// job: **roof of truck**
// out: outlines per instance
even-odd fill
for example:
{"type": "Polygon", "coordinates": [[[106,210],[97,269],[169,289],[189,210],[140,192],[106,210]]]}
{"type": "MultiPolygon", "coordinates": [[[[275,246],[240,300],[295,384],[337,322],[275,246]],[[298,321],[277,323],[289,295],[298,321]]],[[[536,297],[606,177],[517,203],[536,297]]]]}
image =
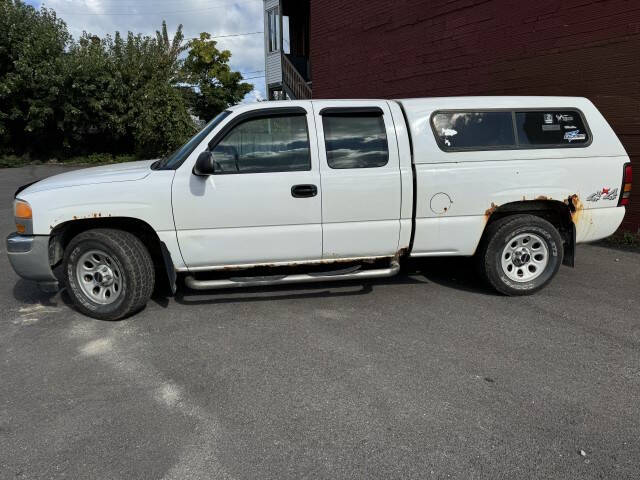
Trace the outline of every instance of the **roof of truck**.
{"type": "Polygon", "coordinates": [[[460,96],[456,97],[439,97],[400,99],[396,101],[407,107],[414,106],[430,106],[438,108],[447,108],[451,109],[460,108],[521,108],[525,107],[538,108],[561,107],[571,107],[578,108],[582,106],[592,105],[588,99],[583,97],[549,96],[460,96]]]}
{"type": "Polygon", "coordinates": [[[501,104],[503,103],[525,105],[553,104],[555,105],[564,103],[568,105],[572,105],[578,103],[590,102],[587,98],[583,97],[555,96],[452,96],[448,97],[423,97],[392,99],[363,98],[343,99],[324,99],[302,100],[281,100],[260,102],[248,104],[240,104],[228,108],[228,110],[234,110],[249,106],[273,106],[274,104],[289,105],[293,103],[320,102],[342,102],[346,103],[353,102],[376,101],[395,101],[401,103],[426,103],[439,104],[451,102],[456,103],[463,103],[467,105],[492,103],[501,104]]]}
{"type": "Polygon", "coordinates": [[[469,109],[501,109],[530,108],[576,108],[582,110],[586,110],[594,108],[592,103],[587,98],[581,97],[553,96],[457,96],[455,97],[433,97],[394,99],[324,99],[302,100],[283,100],[241,104],[230,107],[226,110],[234,112],[285,106],[291,107],[300,106],[307,106],[311,103],[327,102],[351,104],[365,102],[396,102],[404,107],[408,111],[415,111],[469,109]]]}

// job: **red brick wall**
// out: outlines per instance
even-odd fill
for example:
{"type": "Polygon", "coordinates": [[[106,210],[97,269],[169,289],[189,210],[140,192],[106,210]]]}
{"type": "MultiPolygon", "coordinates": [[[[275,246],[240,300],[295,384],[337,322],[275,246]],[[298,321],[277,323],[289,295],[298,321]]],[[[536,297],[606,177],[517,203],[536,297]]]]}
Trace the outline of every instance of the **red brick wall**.
{"type": "Polygon", "coordinates": [[[640,0],[377,0],[311,0],[311,57],[314,98],[391,98],[460,95],[566,95],[585,96],[592,100],[611,123],[632,158],[634,165],[634,195],[622,228],[636,232],[640,231],[640,0]]]}

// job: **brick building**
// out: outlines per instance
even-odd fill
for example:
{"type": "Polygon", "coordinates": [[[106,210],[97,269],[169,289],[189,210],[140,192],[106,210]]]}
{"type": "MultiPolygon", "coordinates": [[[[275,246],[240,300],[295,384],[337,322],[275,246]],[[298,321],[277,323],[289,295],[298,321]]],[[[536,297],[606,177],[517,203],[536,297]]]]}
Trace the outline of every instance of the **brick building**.
{"type": "MultiPolygon", "coordinates": [[[[632,158],[636,189],[622,229],[640,233],[640,0],[393,0],[351,0],[347,2],[332,0],[280,0],[279,8],[287,25],[280,27],[280,34],[296,33],[283,41],[297,55],[308,55],[302,79],[307,86],[304,94],[317,98],[389,98],[461,95],[564,95],[585,96],[592,100],[610,122],[632,158]]],[[[300,84],[294,91],[282,81],[284,94],[302,92],[300,84]]],[[[291,54],[286,52],[281,55],[286,63],[291,54]]]]}

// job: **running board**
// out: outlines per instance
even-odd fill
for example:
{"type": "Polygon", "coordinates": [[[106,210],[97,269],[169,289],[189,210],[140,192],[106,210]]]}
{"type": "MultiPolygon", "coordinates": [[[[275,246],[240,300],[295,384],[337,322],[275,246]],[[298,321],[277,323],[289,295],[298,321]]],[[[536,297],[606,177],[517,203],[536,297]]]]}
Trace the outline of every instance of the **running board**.
{"type": "Polygon", "coordinates": [[[188,287],[194,290],[207,290],[254,287],[306,283],[357,280],[392,277],[398,273],[400,269],[399,263],[394,259],[388,268],[380,269],[363,270],[355,269],[347,269],[346,273],[336,272],[331,272],[272,276],[235,278],[216,280],[198,280],[191,276],[185,277],[185,282],[188,287]]]}

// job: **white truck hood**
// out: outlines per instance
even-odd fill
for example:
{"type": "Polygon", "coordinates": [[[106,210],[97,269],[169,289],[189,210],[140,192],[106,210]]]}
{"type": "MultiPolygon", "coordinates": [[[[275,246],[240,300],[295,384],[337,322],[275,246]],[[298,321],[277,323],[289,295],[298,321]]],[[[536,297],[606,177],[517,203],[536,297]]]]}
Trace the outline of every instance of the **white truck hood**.
{"type": "Polygon", "coordinates": [[[109,165],[76,170],[56,175],[37,182],[30,186],[20,193],[25,194],[74,186],[141,180],[151,174],[152,171],[150,167],[154,160],[146,160],[119,164],[109,165]]]}

